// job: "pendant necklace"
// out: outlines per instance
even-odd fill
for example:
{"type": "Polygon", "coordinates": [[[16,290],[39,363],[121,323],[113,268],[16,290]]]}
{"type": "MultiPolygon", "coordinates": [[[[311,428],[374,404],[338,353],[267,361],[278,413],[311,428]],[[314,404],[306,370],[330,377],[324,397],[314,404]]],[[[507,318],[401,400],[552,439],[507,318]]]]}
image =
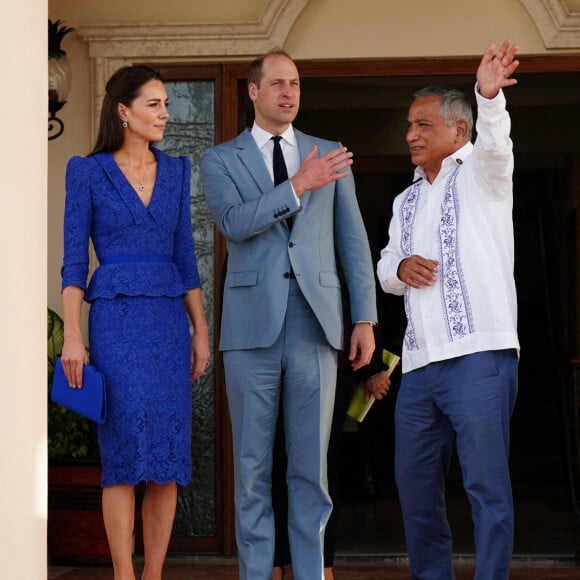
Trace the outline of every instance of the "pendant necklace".
{"type": "Polygon", "coordinates": [[[144,175],[142,179],[138,181],[138,189],[142,192],[143,192],[145,188],[144,183],[144,175]]]}
{"type": "Polygon", "coordinates": [[[136,177],[134,173],[131,170],[131,174],[137,183],[137,187],[140,192],[144,192],[145,188],[145,178],[147,173],[148,167],[146,164],[145,166],[142,177],[140,179],[136,177]]]}
{"type": "Polygon", "coordinates": [[[129,159],[124,164],[118,160],[116,160],[120,167],[124,167],[123,171],[125,174],[127,180],[139,194],[144,194],[146,187],[146,179],[150,166],[148,162],[149,154],[143,159],[142,166],[142,174],[140,177],[134,172],[129,159]]]}
{"type": "MultiPolygon", "coordinates": [[[[145,191],[145,177],[147,174],[147,165],[145,166],[145,170],[143,173],[143,177],[140,178],[142,179],[137,179],[137,187],[141,193],[142,192],[145,191]]],[[[133,175],[133,178],[136,179],[134,174],[132,172],[131,175],[133,175]]]]}

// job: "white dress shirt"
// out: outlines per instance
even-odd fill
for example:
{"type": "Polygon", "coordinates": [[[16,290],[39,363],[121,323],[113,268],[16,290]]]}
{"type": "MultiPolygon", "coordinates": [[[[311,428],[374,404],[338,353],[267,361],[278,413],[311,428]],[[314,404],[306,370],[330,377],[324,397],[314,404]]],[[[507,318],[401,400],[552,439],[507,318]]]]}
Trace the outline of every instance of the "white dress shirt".
{"type": "MultiPolygon", "coordinates": [[[[281,135],[280,143],[286,166],[289,179],[298,172],[301,162],[296,139],[292,125],[290,125],[281,135]]],[[[261,153],[272,180],[274,184],[273,167],[273,149],[274,143],[272,140],[273,135],[259,127],[255,122],[250,131],[261,153]]]]}

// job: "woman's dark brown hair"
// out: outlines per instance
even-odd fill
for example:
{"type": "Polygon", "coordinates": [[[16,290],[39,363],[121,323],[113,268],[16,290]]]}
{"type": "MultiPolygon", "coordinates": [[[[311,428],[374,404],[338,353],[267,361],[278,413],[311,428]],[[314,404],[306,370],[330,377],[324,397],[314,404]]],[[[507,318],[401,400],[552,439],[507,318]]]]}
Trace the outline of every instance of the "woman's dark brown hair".
{"type": "Polygon", "coordinates": [[[151,80],[162,80],[160,74],[150,67],[143,65],[121,67],[110,78],[106,85],[106,92],[102,105],[98,135],[96,142],[91,154],[102,152],[114,152],[121,148],[123,141],[123,129],[118,110],[119,103],[129,106],[139,94],[142,87],[151,80]]]}

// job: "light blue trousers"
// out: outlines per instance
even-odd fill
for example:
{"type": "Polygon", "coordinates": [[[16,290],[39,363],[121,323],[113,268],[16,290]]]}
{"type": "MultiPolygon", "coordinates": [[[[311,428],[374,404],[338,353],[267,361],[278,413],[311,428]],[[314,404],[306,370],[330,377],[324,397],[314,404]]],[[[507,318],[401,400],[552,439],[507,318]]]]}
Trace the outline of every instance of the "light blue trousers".
{"type": "Polygon", "coordinates": [[[508,464],[509,446],[509,425],[517,394],[517,355],[515,349],[477,353],[431,364],[403,375],[395,412],[395,473],[402,510],[412,576],[413,580],[449,580],[454,578],[452,564],[452,539],[446,515],[444,480],[455,441],[462,471],[465,490],[471,506],[475,532],[476,562],[475,580],[508,580],[513,546],[513,504],[508,464]]]}
{"type": "Polygon", "coordinates": [[[337,353],[329,345],[315,316],[294,282],[292,282],[286,319],[280,336],[272,347],[261,349],[227,351],[223,353],[228,400],[232,424],[235,486],[236,535],[239,560],[240,580],[272,580],[275,533],[271,491],[272,453],[280,397],[283,407],[288,465],[287,474],[288,496],[288,533],[295,580],[321,580],[323,576],[323,544],[324,528],[333,507],[327,490],[326,459],[335,393],[337,353]]]}

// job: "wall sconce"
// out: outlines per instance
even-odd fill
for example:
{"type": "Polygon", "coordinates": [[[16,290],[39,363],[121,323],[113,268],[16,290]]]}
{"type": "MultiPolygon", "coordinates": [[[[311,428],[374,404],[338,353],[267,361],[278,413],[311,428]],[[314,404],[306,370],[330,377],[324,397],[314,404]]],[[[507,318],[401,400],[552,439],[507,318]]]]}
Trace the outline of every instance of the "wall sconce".
{"type": "Polygon", "coordinates": [[[64,125],[61,119],[56,117],[56,113],[64,106],[70,88],[71,76],[71,68],[65,52],[61,47],[61,42],[65,35],[73,31],[75,28],[67,27],[60,20],[52,21],[48,19],[48,107],[50,115],[48,119],[48,140],[54,139],[60,136],[64,130],[64,125]]]}

